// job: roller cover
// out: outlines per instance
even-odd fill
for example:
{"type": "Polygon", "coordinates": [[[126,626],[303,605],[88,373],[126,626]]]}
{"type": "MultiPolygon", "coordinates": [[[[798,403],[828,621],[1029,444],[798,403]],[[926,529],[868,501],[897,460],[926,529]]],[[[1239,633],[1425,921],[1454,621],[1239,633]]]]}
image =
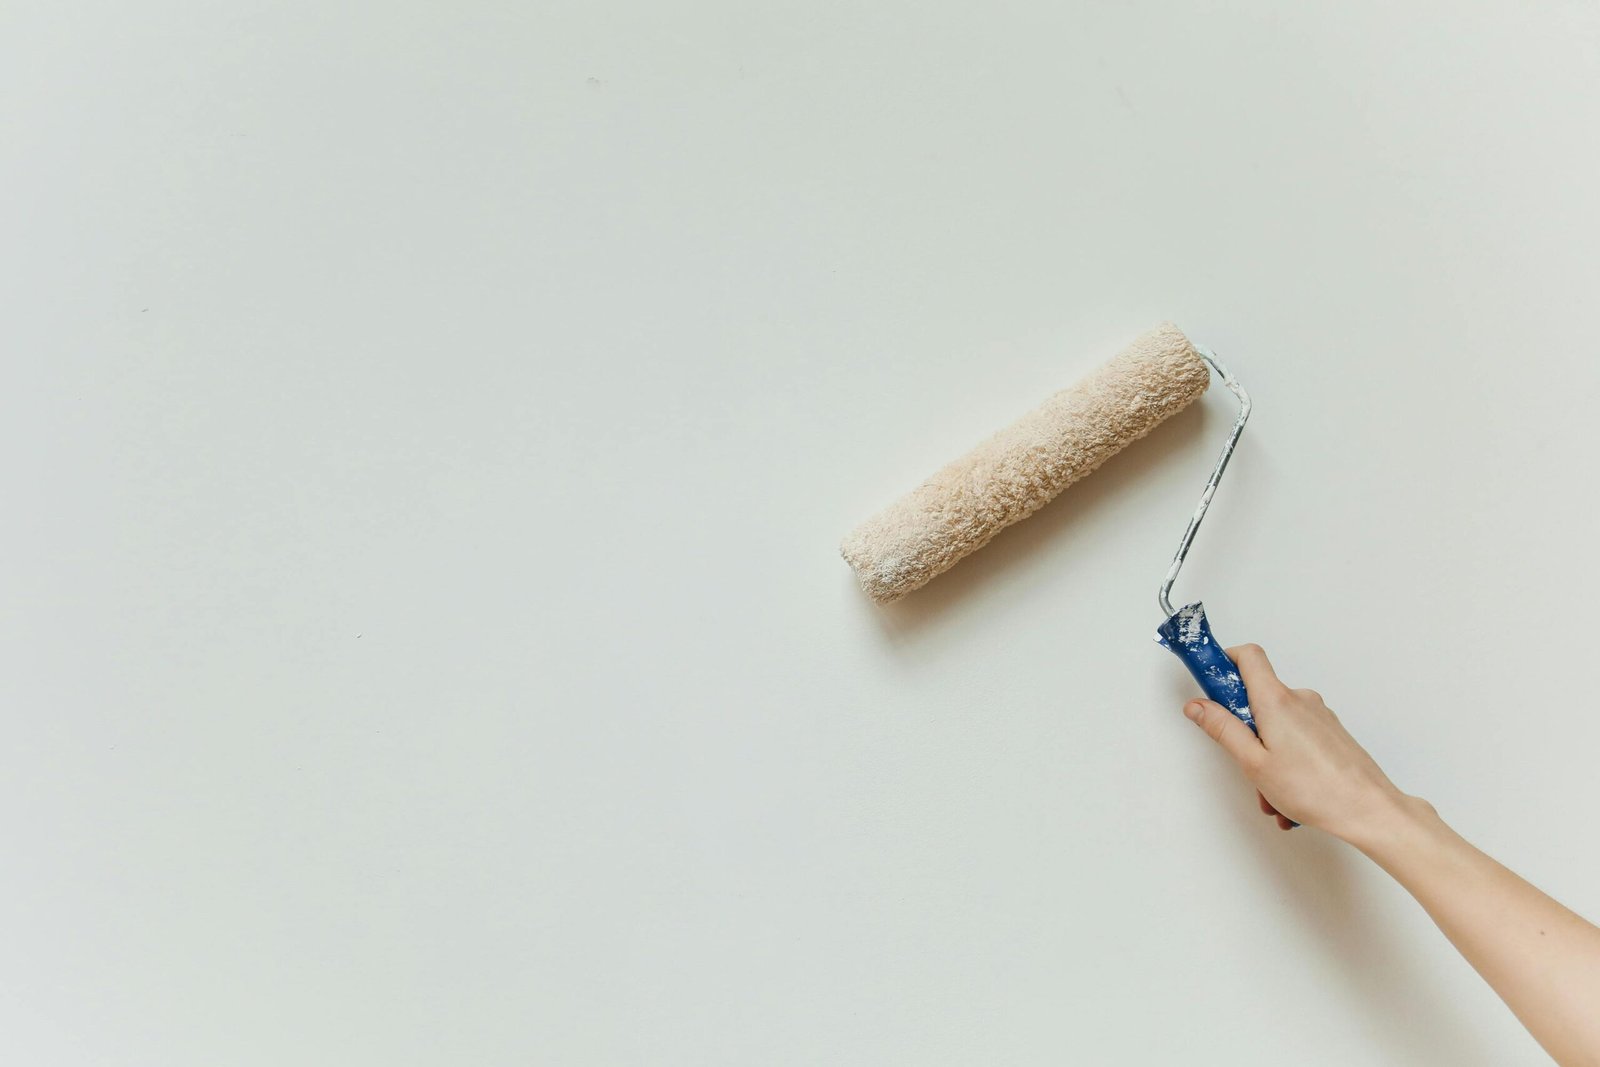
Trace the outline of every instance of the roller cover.
{"type": "Polygon", "coordinates": [[[920,587],[990,541],[1000,530],[1030,515],[1123,448],[1201,396],[1210,382],[1209,370],[1185,335],[1169,322],[1146,333],[1086,379],[1059,392],[854,530],[842,543],[841,552],[874,602],[889,603],[920,587]]]}

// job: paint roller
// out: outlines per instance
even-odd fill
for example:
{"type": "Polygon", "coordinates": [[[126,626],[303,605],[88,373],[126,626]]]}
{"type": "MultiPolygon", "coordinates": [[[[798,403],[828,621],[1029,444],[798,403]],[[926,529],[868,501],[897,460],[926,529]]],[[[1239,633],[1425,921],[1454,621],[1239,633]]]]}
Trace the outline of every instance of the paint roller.
{"type": "Polygon", "coordinates": [[[1150,330],[1085,379],[1057,393],[856,528],[840,547],[869,597],[879,603],[890,603],[917,589],[993,539],[1003,529],[1027,517],[1124,448],[1202,396],[1214,375],[1240,400],[1236,420],[1159,590],[1158,599],[1165,620],[1157,629],[1157,640],[1180,658],[1206,694],[1255,731],[1247,694],[1237,669],[1214,638],[1203,605],[1198,601],[1173,610],[1169,594],[1249,417],[1251,400],[1211,351],[1196,346],[1170,322],[1150,330]]]}

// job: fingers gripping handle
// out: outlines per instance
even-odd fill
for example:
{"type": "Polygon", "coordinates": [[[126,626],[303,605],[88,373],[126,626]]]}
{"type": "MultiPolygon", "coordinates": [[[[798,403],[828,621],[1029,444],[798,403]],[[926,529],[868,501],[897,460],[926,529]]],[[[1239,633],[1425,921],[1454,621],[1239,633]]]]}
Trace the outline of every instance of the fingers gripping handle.
{"type": "Polygon", "coordinates": [[[1160,626],[1157,633],[1157,641],[1181,659],[1209,699],[1223,706],[1255,733],[1260,734],[1250,709],[1247,691],[1236,666],[1214,638],[1202,604],[1198,602],[1180,608],[1160,626]]]}

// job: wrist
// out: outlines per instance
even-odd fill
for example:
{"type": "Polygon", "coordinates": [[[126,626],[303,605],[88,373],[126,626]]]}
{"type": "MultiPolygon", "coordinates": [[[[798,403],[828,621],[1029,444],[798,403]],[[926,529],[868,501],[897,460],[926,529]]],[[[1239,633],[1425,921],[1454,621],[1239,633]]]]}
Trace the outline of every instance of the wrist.
{"type": "Polygon", "coordinates": [[[1347,832],[1337,835],[1380,864],[1385,865],[1399,853],[1415,846],[1446,827],[1431,804],[1422,799],[1391,788],[1375,798],[1368,811],[1347,832]]]}

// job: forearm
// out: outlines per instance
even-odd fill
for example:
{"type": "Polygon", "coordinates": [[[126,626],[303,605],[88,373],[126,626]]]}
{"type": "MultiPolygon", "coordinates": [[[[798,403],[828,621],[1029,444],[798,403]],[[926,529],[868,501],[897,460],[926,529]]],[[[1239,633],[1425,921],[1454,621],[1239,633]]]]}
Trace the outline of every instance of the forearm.
{"type": "Polygon", "coordinates": [[[1502,998],[1549,1054],[1565,1067],[1600,1064],[1600,930],[1462,839],[1424,801],[1397,796],[1385,812],[1349,839],[1411,893],[1456,948],[1502,998]]]}
{"type": "Polygon", "coordinates": [[[1230,756],[1258,790],[1261,810],[1286,830],[1298,823],[1326,830],[1358,847],[1403,885],[1547,1051],[1565,1067],[1600,1067],[1600,931],[1462,839],[1426,803],[1402,794],[1314,691],[1285,687],[1258,645],[1228,649],[1251,695],[1258,733],[1251,733],[1220,704],[1201,700],[1189,702],[1184,713],[1230,756]]]}

